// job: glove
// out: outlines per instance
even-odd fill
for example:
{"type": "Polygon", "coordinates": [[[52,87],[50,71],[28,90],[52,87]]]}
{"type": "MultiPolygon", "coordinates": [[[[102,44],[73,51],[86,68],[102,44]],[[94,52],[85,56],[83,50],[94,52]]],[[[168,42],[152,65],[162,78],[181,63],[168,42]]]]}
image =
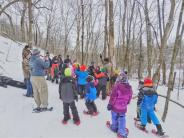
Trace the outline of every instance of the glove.
{"type": "Polygon", "coordinates": [[[108,112],[109,111],[112,110],[112,105],[108,104],[107,107],[108,112]]]}
{"type": "Polygon", "coordinates": [[[78,98],[77,94],[74,98],[76,101],[77,102],[78,102],[78,98]]]}

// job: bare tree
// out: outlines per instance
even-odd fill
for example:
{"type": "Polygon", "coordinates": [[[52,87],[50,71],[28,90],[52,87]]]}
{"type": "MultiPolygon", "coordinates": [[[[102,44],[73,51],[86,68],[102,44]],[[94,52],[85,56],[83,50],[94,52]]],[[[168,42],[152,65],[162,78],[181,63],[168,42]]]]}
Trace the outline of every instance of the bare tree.
{"type": "Polygon", "coordinates": [[[158,66],[155,73],[154,72],[153,78],[154,82],[158,81],[160,74],[160,69],[163,63],[163,59],[164,53],[163,53],[165,49],[169,35],[171,32],[173,22],[175,7],[175,0],[171,0],[170,3],[171,3],[171,7],[168,20],[164,29],[164,33],[163,36],[161,40],[161,45],[159,51],[160,49],[159,53],[159,57],[158,66]]]}
{"type": "Polygon", "coordinates": [[[178,55],[179,46],[181,45],[183,35],[184,31],[184,23],[182,24],[183,15],[184,9],[184,0],[182,0],[182,3],[179,17],[177,29],[175,42],[174,44],[174,48],[172,54],[170,70],[168,85],[167,96],[165,103],[165,106],[162,118],[163,121],[165,121],[167,114],[169,106],[169,100],[171,96],[172,87],[174,75],[174,69],[177,55],[178,55]]]}

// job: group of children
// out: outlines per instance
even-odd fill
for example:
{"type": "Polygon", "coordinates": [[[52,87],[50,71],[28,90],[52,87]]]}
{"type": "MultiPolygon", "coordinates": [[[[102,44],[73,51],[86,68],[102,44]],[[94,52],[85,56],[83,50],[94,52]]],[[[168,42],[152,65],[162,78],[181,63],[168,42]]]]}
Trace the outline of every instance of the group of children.
{"type": "MultiPolygon", "coordinates": [[[[61,75],[61,78],[59,86],[59,92],[60,98],[63,102],[63,109],[64,117],[62,121],[65,125],[71,117],[69,111],[69,106],[71,109],[74,123],[78,125],[80,124],[80,120],[77,109],[75,104],[75,100],[78,100],[78,93],[80,96],[80,98],[85,98],[85,104],[88,110],[84,113],[92,115],[97,115],[98,113],[97,108],[95,102],[95,100],[99,95],[102,90],[102,99],[106,99],[106,88],[108,77],[104,68],[98,68],[100,67],[92,68],[88,68],[88,71],[85,65],[78,66],[80,65],[75,64],[71,67],[66,67],[61,75]]],[[[128,81],[127,72],[121,71],[114,79],[114,84],[111,89],[109,102],[107,106],[107,110],[111,111],[112,120],[109,126],[112,131],[117,133],[118,138],[127,138],[128,134],[126,127],[126,117],[127,107],[130,102],[132,98],[132,92],[133,94],[132,88],[128,81]]],[[[149,117],[152,122],[153,122],[157,129],[157,135],[164,135],[161,125],[159,121],[156,116],[154,111],[158,96],[156,91],[154,88],[152,80],[146,77],[143,81],[140,82],[138,98],[137,105],[138,110],[137,111],[137,116],[136,121],[140,121],[138,128],[144,131],[149,117]]]]}
{"type": "MultiPolygon", "coordinates": [[[[60,55],[55,57],[51,60],[50,58],[50,67],[47,71],[47,79],[53,82],[56,80],[56,83],[59,83],[59,97],[63,102],[63,111],[64,117],[61,123],[65,124],[72,118],[69,112],[69,108],[71,109],[72,113],[73,120],[76,125],[80,125],[80,120],[77,108],[75,104],[75,100],[78,101],[78,96],[79,94],[81,99],[85,98],[85,103],[87,110],[83,113],[91,115],[97,115],[98,113],[97,107],[95,103],[95,99],[99,97],[102,91],[102,100],[105,100],[107,96],[107,84],[109,80],[112,86],[109,92],[111,97],[107,106],[107,110],[111,111],[111,124],[109,124],[109,128],[114,132],[116,132],[119,138],[127,138],[128,134],[126,127],[126,117],[127,107],[131,100],[133,91],[131,86],[128,81],[127,72],[122,70],[121,72],[115,71],[110,77],[107,68],[100,68],[99,66],[95,67],[93,61],[88,68],[84,65],[80,65],[77,63],[72,64],[69,55],[63,62],[60,55]]],[[[137,104],[137,116],[135,120],[140,122],[138,128],[145,131],[147,122],[153,122],[157,129],[157,135],[164,135],[161,124],[155,114],[155,105],[157,102],[158,94],[154,88],[152,80],[149,78],[145,78],[144,81],[139,81],[139,90],[137,104]]],[[[30,84],[30,75],[27,70],[29,70],[28,64],[29,62],[30,50],[26,46],[23,52],[23,65],[25,80],[27,84],[27,96],[33,96],[32,89],[30,84]]],[[[48,57],[49,57],[49,53],[46,53],[48,57]]]]}

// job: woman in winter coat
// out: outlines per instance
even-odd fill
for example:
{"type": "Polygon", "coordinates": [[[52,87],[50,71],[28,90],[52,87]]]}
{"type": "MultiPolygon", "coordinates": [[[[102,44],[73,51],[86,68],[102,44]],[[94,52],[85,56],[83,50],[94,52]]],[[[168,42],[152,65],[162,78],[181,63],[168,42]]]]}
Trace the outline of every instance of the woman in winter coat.
{"type": "Polygon", "coordinates": [[[126,129],[126,124],[125,115],[127,111],[127,106],[130,102],[132,95],[132,88],[129,84],[127,79],[127,75],[123,72],[121,72],[121,73],[118,77],[116,82],[112,89],[108,106],[107,107],[108,110],[111,110],[112,120],[112,124],[110,124],[110,129],[118,134],[118,138],[127,138],[127,133],[128,133],[126,129]]]}

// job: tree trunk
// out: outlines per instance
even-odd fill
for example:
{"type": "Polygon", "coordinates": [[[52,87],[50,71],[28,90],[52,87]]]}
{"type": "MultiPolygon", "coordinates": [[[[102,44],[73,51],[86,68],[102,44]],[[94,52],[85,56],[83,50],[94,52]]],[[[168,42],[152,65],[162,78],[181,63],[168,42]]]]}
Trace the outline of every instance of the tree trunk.
{"type": "Polygon", "coordinates": [[[158,80],[158,76],[160,75],[160,69],[163,63],[163,57],[164,53],[163,55],[167,42],[170,32],[170,30],[171,30],[174,19],[172,18],[174,18],[175,4],[175,0],[171,0],[170,3],[171,1],[171,7],[168,20],[165,29],[164,27],[164,32],[163,36],[161,40],[161,45],[159,51],[160,49],[159,55],[158,66],[155,73],[154,72],[153,79],[153,80],[155,84],[158,80]]]}
{"type": "Polygon", "coordinates": [[[138,77],[139,81],[143,78],[142,74],[143,70],[143,66],[142,68],[143,64],[143,59],[144,59],[142,51],[143,51],[142,46],[142,28],[143,24],[142,17],[140,9],[140,7],[138,7],[139,14],[141,21],[140,33],[140,37],[139,42],[140,40],[139,49],[139,57],[138,72],[138,77]]]}
{"type": "Polygon", "coordinates": [[[32,6],[32,0],[28,0],[28,13],[29,23],[29,27],[28,38],[29,36],[28,40],[28,44],[31,49],[32,47],[32,29],[33,19],[32,6]]]}
{"type": "Polygon", "coordinates": [[[26,39],[25,35],[26,37],[25,30],[25,16],[27,7],[27,3],[25,2],[23,2],[23,9],[21,15],[21,31],[22,35],[21,33],[23,43],[26,39]]]}
{"type": "Polygon", "coordinates": [[[125,67],[125,45],[126,47],[125,42],[125,35],[126,37],[125,33],[126,35],[125,30],[125,24],[126,20],[127,8],[127,0],[124,0],[124,10],[122,22],[122,41],[123,39],[122,46],[122,54],[121,58],[122,56],[121,62],[122,60],[121,64],[124,69],[125,67]]]}
{"type": "Polygon", "coordinates": [[[145,10],[144,11],[145,15],[146,25],[147,39],[147,63],[148,65],[147,64],[148,77],[151,77],[152,63],[152,38],[151,29],[149,16],[148,7],[147,0],[145,0],[145,10]]]}
{"type": "MultiPolygon", "coordinates": [[[[109,45],[108,49],[109,47],[108,51],[108,55],[111,62],[112,64],[112,60],[113,60],[115,55],[114,52],[114,44],[115,46],[114,41],[114,20],[113,5],[113,0],[109,0],[109,45]]],[[[115,66],[114,64],[113,67],[115,66]]]]}
{"type": "Polygon", "coordinates": [[[167,94],[167,98],[165,102],[165,106],[164,111],[162,117],[163,122],[165,122],[168,111],[169,105],[169,100],[171,96],[171,95],[173,80],[174,69],[176,61],[176,58],[178,54],[179,47],[181,44],[183,34],[184,30],[184,24],[183,22],[182,29],[181,27],[182,19],[184,8],[184,0],[182,0],[182,6],[180,12],[178,24],[177,29],[176,35],[176,39],[174,44],[174,48],[172,54],[170,70],[169,78],[168,87],[167,94]],[[181,31],[180,30],[181,28],[181,31]]]}
{"type": "Polygon", "coordinates": [[[166,85],[166,64],[164,59],[162,66],[162,84],[165,85],[166,85]]]}
{"type": "Polygon", "coordinates": [[[80,63],[84,64],[84,58],[83,60],[84,56],[84,5],[83,0],[81,0],[81,8],[82,12],[81,10],[82,22],[82,28],[81,41],[82,55],[82,62],[80,63]]]}
{"type": "Polygon", "coordinates": [[[109,45],[108,42],[108,31],[107,27],[108,23],[108,0],[105,0],[105,22],[104,31],[105,29],[104,36],[104,48],[103,52],[104,54],[104,58],[108,57],[107,56],[107,45],[109,45]]]}

